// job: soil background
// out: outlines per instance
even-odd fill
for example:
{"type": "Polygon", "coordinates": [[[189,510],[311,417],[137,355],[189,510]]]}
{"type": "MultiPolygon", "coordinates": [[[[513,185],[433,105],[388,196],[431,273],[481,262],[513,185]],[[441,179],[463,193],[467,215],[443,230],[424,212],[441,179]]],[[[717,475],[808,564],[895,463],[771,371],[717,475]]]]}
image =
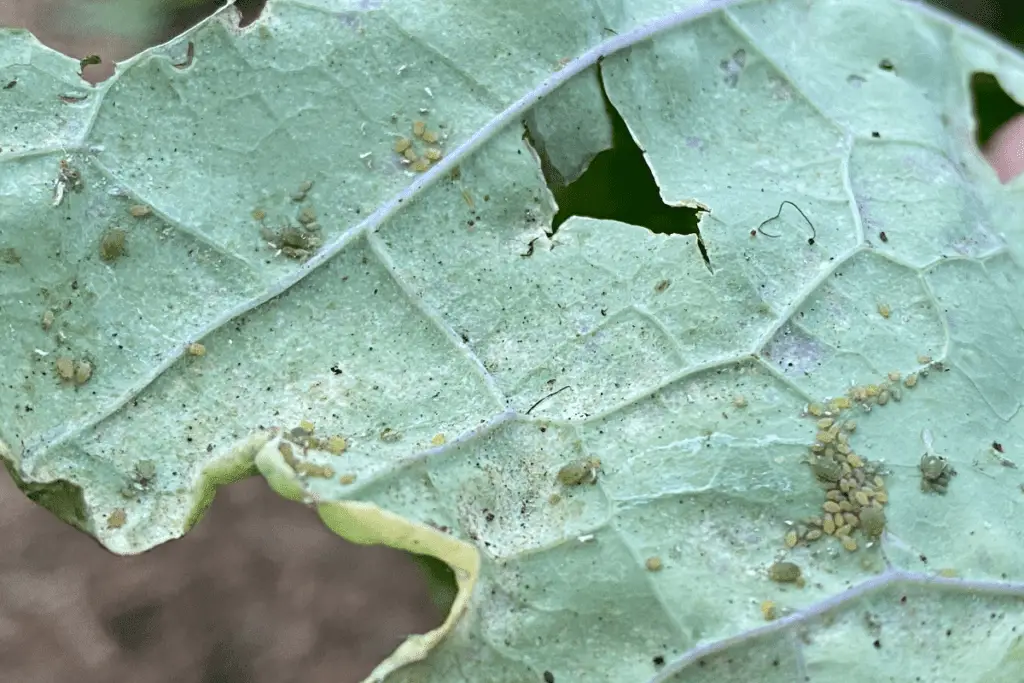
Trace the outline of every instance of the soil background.
{"type": "MultiPolygon", "coordinates": [[[[442,620],[428,597],[426,580],[407,556],[394,550],[350,545],[327,530],[311,510],[278,497],[258,478],[222,488],[205,518],[186,537],[135,557],[119,558],[26,499],[0,471],[0,680],[24,683],[163,683],[173,681],[205,683],[353,683],[362,679],[410,633],[424,632],[442,620]]],[[[99,53],[104,63],[85,72],[93,80],[108,76],[113,63],[166,39],[197,20],[216,4],[193,0],[163,0],[172,8],[161,25],[135,35],[80,31],[63,21],[69,5],[103,0],[0,0],[0,26],[27,27],[50,46],[78,58],[99,53]]],[[[1024,44],[1024,4],[1018,0],[935,0],[1019,45],[1024,44]]],[[[243,0],[247,13],[258,12],[259,2],[243,0]]]]}

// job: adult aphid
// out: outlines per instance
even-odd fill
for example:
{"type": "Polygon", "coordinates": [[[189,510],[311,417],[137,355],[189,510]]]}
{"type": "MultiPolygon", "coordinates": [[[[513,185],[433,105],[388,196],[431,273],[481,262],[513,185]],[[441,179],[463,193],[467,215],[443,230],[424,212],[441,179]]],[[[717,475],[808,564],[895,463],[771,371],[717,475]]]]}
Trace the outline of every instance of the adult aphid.
{"type": "Polygon", "coordinates": [[[756,231],[769,238],[776,238],[781,237],[781,234],[772,234],[763,230],[764,226],[780,218],[783,207],[787,204],[791,206],[798,212],[808,225],[812,231],[812,235],[807,240],[808,245],[814,246],[816,237],[816,230],[814,225],[802,210],[794,203],[788,200],[783,200],[780,204],[776,214],[762,222],[758,227],[756,231]]]}

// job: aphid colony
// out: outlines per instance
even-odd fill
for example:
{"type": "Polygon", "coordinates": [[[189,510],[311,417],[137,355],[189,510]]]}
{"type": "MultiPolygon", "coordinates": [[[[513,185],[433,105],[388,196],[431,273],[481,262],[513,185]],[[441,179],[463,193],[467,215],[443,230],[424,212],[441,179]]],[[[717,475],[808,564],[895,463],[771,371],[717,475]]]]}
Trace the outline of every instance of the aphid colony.
{"type": "MultiPolygon", "coordinates": [[[[331,478],[335,475],[333,468],[299,460],[295,455],[293,446],[297,446],[305,452],[309,449],[323,450],[335,455],[341,455],[348,447],[347,441],[342,437],[336,435],[321,439],[314,436],[314,424],[307,420],[302,420],[299,426],[288,431],[285,435],[286,440],[282,440],[278,445],[278,449],[286,463],[297,473],[301,476],[323,478],[331,478]]],[[[340,482],[347,485],[355,482],[355,475],[343,475],[340,482]]]]}
{"type": "MultiPolygon", "coordinates": [[[[277,231],[272,230],[263,225],[260,229],[260,235],[262,239],[279,252],[290,258],[298,260],[307,260],[323,243],[322,229],[318,223],[315,211],[310,207],[303,207],[299,212],[297,218],[298,226],[287,224],[277,231]]],[[[312,181],[304,181],[291,196],[293,202],[303,202],[313,185],[312,181]]],[[[267,215],[261,208],[252,213],[255,219],[262,222],[267,215]]]]}
{"type": "MultiPolygon", "coordinates": [[[[855,453],[849,441],[858,426],[851,413],[857,405],[862,412],[870,412],[872,408],[902,401],[902,388],[913,389],[921,377],[927,377],[929,370],[943,370],[941,363],[933,363],[930,357],[920,356],[917,360],[927,368],[903,378],[899,372],[890,372],[884,382],[852,387],[845,396],[834,398],[825,403],[810,403],[805,414],[816,421],[817,433],[806,460],[816,480],[822,484],[824,495],[820,514],[808,518],[785,534],[784,541],[787,548],[833,536],[849,552],[858,550],[858,543],[855,537],[858,530],[870,541],[882,535],[886,522],[884,507],[889,498],[881,468],[855,453]]],[[[930,465],[927,473],[922,459],[923,488],[925,479],[936,484],[943,490],[949,476],[943,467],[930,465]]]]}
{"type": "Polygon", "coordinates": [[[438,132],[427,129],[425,121],[417,120],[412,124],[412,133],[414,140],[403,136],[394,142],[393,151],[401,156],[402,163],[408,165],[412,171],[422,173],[429,169],[432,163],[442,159],[443,153],[439,145],[440,136],[438,132]],[[415,140],[423,141],[424,145],[417,145],[415,140]],[[422,147],[422,153],[418,152],[416,147],[422,147]]]}

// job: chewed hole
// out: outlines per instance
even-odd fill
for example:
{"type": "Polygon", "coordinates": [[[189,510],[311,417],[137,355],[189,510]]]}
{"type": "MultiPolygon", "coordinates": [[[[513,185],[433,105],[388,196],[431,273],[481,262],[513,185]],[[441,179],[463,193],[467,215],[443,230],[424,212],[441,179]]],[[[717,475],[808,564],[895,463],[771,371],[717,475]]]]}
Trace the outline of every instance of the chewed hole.
{"type": "Polygon", "coordinates": [[[970,86],[976,124],[975,137],[979,149],[984,149],[995,132],[1006,123],[1024,111],[1024,107],[1013,99],[1003,88],[995,75],[985,72],[976,72],[971,75],[970,86]]]}
{"type": "Polygon", "coordinates": [[[573,215],[618,221],[646,228],[655,233],[697,235],[697,244],[704,262],[710,267],[710,262],[698,228],[700,210],[695,208],[670,206],[663,201],[657,183],[641,149],[633,138],[625,122],[608,97],[601,80],[601,89],[607,115],[612,125],[612,147],[596,154],[584,172],[574,181],[566,184],[558,177],[552,175],[542,147],[535,145],[531,131],[527,128],[525,137],[539,154],[546,182],[559,208],[551,224],[554,232],[573,215]]]}

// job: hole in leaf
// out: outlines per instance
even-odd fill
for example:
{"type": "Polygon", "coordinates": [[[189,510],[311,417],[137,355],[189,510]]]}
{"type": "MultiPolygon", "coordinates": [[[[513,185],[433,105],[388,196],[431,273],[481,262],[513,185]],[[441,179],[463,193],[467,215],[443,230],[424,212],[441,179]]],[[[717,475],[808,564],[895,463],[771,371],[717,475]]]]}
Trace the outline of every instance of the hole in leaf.
{"type": "Polygon", "coordinates": [[[596,155],[578,179],[568,184],[564,183],[541,145],[536,145],[528,126],[524,136],[539,155],[545,180],[558,205],[558,211],[553,219],[552,228],[554,233],[570,216],[582,216],[617,221],[643,227],[660,234],[696,235],[698,247],[705,263],[710,269],[710,262],[698,229],[699,209],[669,206],[663,201],[653,174],[644,157],[644,153],[633,138],[625,122],[608,97],[599,65],[598,76],[606,112],[612,123],[612,146],[596,155]]]}
{"type": "MultiPolygon", "coordinates": [[[[25,498],[7,477],[0,477],[0,510],[7,524],[0,525],[0,544],[10,571],[8,590],[18,601],[1,600],[0,616],[25,623],[5,640],[6,652],[24,654],[3,669],[20,680],[75,680],[88,670],[90,680],[168,680],[213,683],[270,680],[311,680],[325,672],[342,672],[347,680],[362,680],[410,634],[428,632],[444,620],[427,593],[428,585],[444,585],[444,571],[428,581],[416,565],[417,557],[387,548],[350,544],[326,528],[313,510],[279,497],[258,477],[220,487],[207,515],[184,537],[135,556],[117,556],[25,498]],[[98,661],[67,645],[68,634],[89,633],[98,620],[118,648],[98,661]]],[[[126,506],[126,529],[134,522],[134,506],[126,506]]]]}
{"type": "Polygon", "coordinates": [[[1021,104],[1017,103],[1001,86],[998,80],[993,74],[985,72],[974,72],[971,77],[970,84],[976,127],[975,135],[979,149],[983,149],[995,132],[999,128],[1024,110],[1021,104]]]}
{"type": "MultiPolygon", "coordinates": [[[[213,14],[224,6],[224,0],[203,0],[197,3],[193,2],[182,5],[177,11],[172,11],[170,25],[171,35],[178,35],[213,14]]],[[[240,13],[239,26],[244,28],[259,18],[266,4],[266,0],[236,0],[234,7],[240,13]]]]}

